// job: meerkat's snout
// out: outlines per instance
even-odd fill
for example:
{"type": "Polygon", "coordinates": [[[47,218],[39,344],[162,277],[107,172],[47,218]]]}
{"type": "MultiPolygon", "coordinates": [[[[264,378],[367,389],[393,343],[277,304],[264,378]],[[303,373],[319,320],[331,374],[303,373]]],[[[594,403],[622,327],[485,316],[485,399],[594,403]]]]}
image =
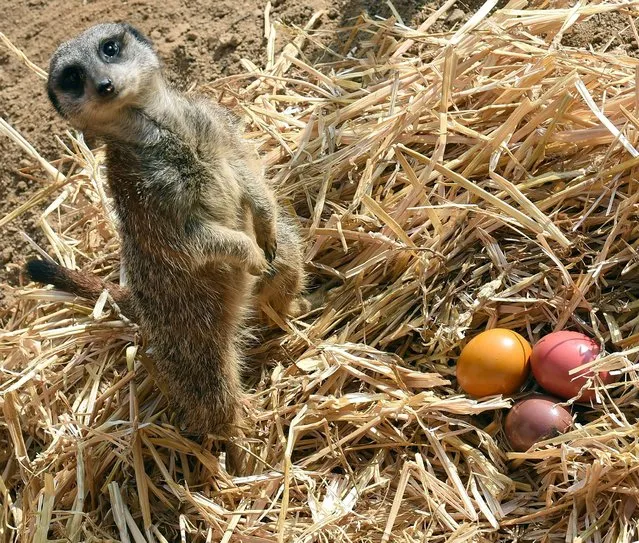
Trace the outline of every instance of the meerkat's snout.
{"type": "Polygon", "coordinates": [[[107,78],[99,82],[96,86],[97,91],[99,95],[103,96],[107,96],[111,95],[115,92],[115,88],[111,79],[107,78]]]}

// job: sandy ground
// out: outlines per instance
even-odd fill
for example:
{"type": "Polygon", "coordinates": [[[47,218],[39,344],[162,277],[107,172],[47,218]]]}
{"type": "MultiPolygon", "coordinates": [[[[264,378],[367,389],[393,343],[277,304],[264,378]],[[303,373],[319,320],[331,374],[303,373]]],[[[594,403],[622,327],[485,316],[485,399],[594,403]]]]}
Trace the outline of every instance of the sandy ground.
{"type": "MultiPolygon", "coordinates": [[[[99,0],[2,0],[0,30],[34,62],[46,69],[50,55],[58,43],[98,22],[126,20],[152,37],[174,83],[183,88],[211,81],[220,76],[244,72],[239,60],[246,57],[259,66],[264,63],[267,42],[263,38],[265,0],[162,0],[118,2],[99,0]]],[[[54,135],[62,135],[68,127],[55,114],[46,96],[43,81],[19,62],[13,54],[0,45],[0,114],[32,143],[47,160],[54,160],[62,153],[54,135]]],[[[345,25],[364,10],[374,15],[388,16],[390,12],[386,2],[371,0],[272,0],[272,17],[289,24],[304,25],[316,10],[326,10],[319,27],[326,30],[326,43],[336,42],[340,36],[333,31],[345,25]]],[[[31,165],[30,159],[12,142],[0,135],[0,218],[24,201],[46,182],[45,176],[40,174],[31,179],[17,171],[31,165]]],[[[16,219],[3,231],[0,246],[0,284],[14,285],[20,282],[19,267],[33,251],[25,238],[25,234],[39,242],[43,242],[34,220],[39,210],[33,210],[16,219]]],[[[627,20],[615,14],[601,16],[581,24],[563,40],[566,45],[599,48],[621,47],[636,54],[637,45],[627,20]]],[[[418,24],[440,5],[440,0],[395,0],[394,5],[406,24],[418,24]]],[[[449,30],[463,23],[483,2],[479,0],[460,1],[450,10],[448,18],[439,24],[440,30],[449,30]]],[[[10,289],[4,288],[0,290],[0,306],[7,306],[10,299],[10,289]]],[[[322,55],[321,49],[308,54],[322,55]]]]}

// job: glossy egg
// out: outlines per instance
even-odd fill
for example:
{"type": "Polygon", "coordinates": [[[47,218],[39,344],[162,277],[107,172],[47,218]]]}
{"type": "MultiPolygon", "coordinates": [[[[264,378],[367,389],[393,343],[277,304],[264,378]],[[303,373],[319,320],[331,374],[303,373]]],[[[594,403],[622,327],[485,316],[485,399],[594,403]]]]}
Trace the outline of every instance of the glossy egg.
{"type": "MultiPolygon", "coordinates": [[[[596,342],[584,334],[572,331],[559,331],[547,335],[535,344],[531,356],[531,369],[536,380],[545,391],[564,399],[570,399],[576,397],[586,382],[588,377],[593,375],[591,370],[583,370],[576,374],[569,375],[569,371],[593,360],[599,355],[600,349],[596,342]]],[[[585,401],[591,400],[595,395],[594,390],[586,390],[578,399],[585,401]]],[[[613,377],[607,372],[601,372],[599,376],[605,384],[613,381],[613,377]]]]}
{"type": "Polygon", "coordinates": [[[531,353],[531,346],[521,335],[508,329],[496,328],[480,333],[469,341],[463,349],[458,360],[456,372],[459,385],[467,394],[477,397],[481,397],[499,394],[509,395],[517,392],[527,378],[529,371],[529,357],[531,353]]]}
{"type": "Polygon", "coordinates": [[[561,400],[545,395],[532,395],[516,403],[509,412],[505,420],[505,432],[512,449],[519,452],[525,452],[538,442],[566,432],[572,424],[572,418],[570,412],[559,404],[561,400]]]}

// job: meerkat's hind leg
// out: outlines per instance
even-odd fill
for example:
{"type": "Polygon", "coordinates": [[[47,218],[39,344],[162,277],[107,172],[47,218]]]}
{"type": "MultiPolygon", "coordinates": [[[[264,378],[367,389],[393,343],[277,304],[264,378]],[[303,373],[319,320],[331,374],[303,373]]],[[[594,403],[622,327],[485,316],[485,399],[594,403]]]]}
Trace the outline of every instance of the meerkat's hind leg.
{"type": "Polygon", "coordinates": [[[307,312],[313,311],[323,306],[327,302],[327,298],[330,291],[335,285],[329,283],[320,286],[313,289],[307,287],[308,291],[304,296],[304,301],[308,307],[307,312]]]}
{"type": "Polygon", "coordinates": [[[217,420],[211,423],[208,417],[209,411],[205,405],[194,405],[194,411],[187,414],[185,405],[176,406],[176,417],[181,433],[202,444],[207,443],[212,438],[224,448],[226,455],[226,471],[233,476],[239,476],[248,475],[247,470],[251,468],[248,454],[240,445],[246,438],[246,430],[241,424],[239,402],[233,402],[233,406],[226,406],[230,409],[225,420],[217,420]]]}
{"type": "Polygon", "coordinates": [[[271,271],[260,279],[256,286],[256,292],[259,306],[267,304],[281,316],[297,317],[309,311],[312,305],[303,297],[306,286],[306,275],[304,269],[303,252],[299,231],[292,218],[281,211],[278,216],[277,227],[277,253],[271,264],[271,271]]]}
{"type": "Polygon", "coordinates": [[[306,313],[311,310],[311,303],[299,292],[297,287],[299,280],[297,271],[289,268],[282,267],[278,267],[274,273],[272,278],[268,278],[264,280],[258,295],[258,302],[260,306],[267,304],[280,315],[296,318],[306,313]]]}

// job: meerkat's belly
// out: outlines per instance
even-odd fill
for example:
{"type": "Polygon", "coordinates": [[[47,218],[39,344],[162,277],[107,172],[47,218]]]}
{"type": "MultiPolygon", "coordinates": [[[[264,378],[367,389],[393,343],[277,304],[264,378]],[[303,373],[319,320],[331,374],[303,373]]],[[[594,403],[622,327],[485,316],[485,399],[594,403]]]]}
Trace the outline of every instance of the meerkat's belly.
{"type": "Polygon", "coordinates": [[[214,263],[198,265],[200,258],[195,231],[203,217],[232,230],[242,229],[240,200],[233,174],[222,162],[201,159],[190,147],[171,135],[166,135],[157,144],[141,147],[113,147],[109,156],[109,181],[116,198],[116,204],[121,220],[122,254],[128,282],[140,315],[141,324],[156,342],[188,343],[214,334],[222,339],[235,334],[245,312],[253,281],[246,273],[230,266],[214,263]]]}
{"type": "Polygon", "coordinates": [[[143,324],[172,336],[179,334],[187,327],[192,332],[217,335],[221,330],[233,328],[239,323],[246,311],[252,287],[252,278],[236,269],[226,266],[207,265],[193,270],[179,269],[164,262],[138,256],[134,262],[125,262],[128,283],[140,313],[143,324]]]}
{"type": "Polygon", "coordinates": [[[186,270],[169,266],[139,256],[137,262],[126,266],[129,285],[134,295],[142,306],[169,311],[178,307],[183,311],[210,312],[227,310],[229,304],[235,305],[240,304],[250,291],[250,286],[244,284],[237,275],[246,275],[228,266],[207,265],[199,268],[186,270]]]}

